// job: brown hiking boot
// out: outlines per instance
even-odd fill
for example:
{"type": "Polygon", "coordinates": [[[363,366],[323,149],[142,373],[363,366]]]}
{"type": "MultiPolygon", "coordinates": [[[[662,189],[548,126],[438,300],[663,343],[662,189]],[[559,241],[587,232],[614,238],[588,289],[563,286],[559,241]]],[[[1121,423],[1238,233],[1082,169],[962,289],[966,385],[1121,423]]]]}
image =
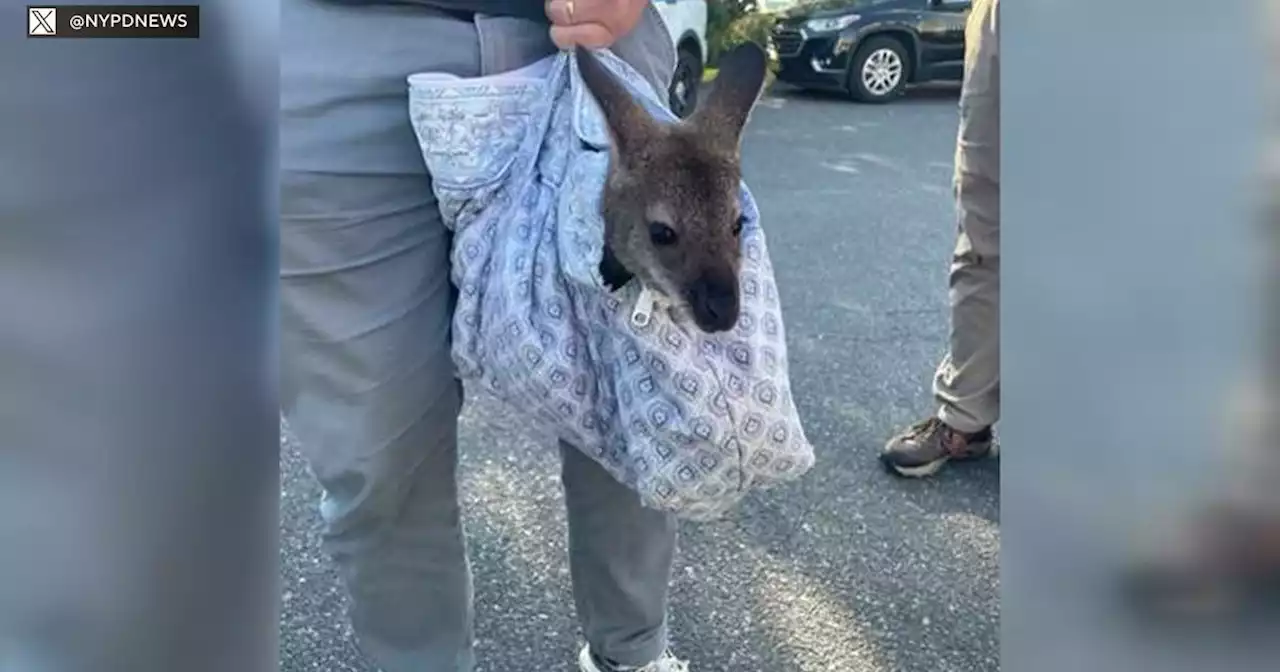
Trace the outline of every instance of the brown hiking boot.
{"type": "Polygon", "coordinates": [[[894,473],[907,477],[926,477],[934,474],[950,460],[972,460],[995,456],[998,450],[990,428],[969,435],[953,429],[935,417],[916,423],[889,440],[881,457],[882,463],[894,473]]]}

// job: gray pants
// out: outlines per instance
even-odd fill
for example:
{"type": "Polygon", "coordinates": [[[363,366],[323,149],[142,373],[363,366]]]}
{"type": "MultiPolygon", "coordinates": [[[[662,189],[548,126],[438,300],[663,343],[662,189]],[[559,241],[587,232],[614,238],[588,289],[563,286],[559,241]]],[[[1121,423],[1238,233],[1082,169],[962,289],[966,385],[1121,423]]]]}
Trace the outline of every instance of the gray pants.
{"type": "MultiPolygon", "coordinates": [[[[407,74],[430,71],[476,76],[511,70],[553,52],[546,27],[524,20],[480,17],[469,22],[417,7],[349,7],[306,0],[284,0],[282,57],[281,292],[283,405],[288,421],[325,492],[320,508],[327,527],[323,546],[339,567],[351,597],[351,618],[361,649],[386,672],[454,672],[472,669],[472,587],[457,493],[457,420],[463,397],[449,354],[452,289],[449,274],[449,245],[407,112],[407,74]]],[[[562,447],[572,577],[578,614],[592,651],[625,665],[642,665],[658,657],[666,645],[666,598],[677,528],[671,516],[641,507],[637,497],[573,447],[562,447]]],[[[665,28],[654,11],[618,53],[622,56],[656,54],[658,59],[632,60],[660,86],[669,74],[665,28]]]]}
{"type": "Polygon", "coordinates": [[[959,234],[950,273],[950,300],[952,311],[950,347],[934,378],[934,393],[939,403],[939,418],[953,429],[973,433],[995,424],[999,416],[1000,176],[1000,88],[998,14],[998,0],[977,0],[973,5],[966,31],[965,73],[960,105],[960,122],[955,155],[955,188],[959,222],[959,234]]]}

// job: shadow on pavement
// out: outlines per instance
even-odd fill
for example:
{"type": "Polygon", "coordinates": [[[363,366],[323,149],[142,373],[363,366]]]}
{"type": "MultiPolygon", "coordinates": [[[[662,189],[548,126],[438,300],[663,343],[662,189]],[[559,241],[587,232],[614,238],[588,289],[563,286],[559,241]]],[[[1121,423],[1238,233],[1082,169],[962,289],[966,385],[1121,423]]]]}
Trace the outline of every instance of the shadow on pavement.
{"type": "MultiPolygon", "coordinates": [[[[956,104],[959,98],[959,83],[931,83],[909,87],[902,97],[884,105],[923,104],[956,104]]],[[[854,106],[881,106],[874,104],[860,103],[851,99],[847,95],[837,91],[798,88],[789,84],[779,82],[772,85],[767,92],[771,97],[788,98],[818,102],[836,102],[854,106]]]]}

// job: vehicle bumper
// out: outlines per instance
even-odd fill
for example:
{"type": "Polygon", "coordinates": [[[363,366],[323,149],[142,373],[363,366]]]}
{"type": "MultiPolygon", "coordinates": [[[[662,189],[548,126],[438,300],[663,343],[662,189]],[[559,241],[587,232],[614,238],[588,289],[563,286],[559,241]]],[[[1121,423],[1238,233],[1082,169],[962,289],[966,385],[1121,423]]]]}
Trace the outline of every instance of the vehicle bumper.
{"type": "Polygon", "coordinates": [[[810,35],[802,30],[780,29],[773,32],[770,46],[779,64],[778,79],[791,84],[801,86],[844,89],[847,84],[848,66],[856,46],[853,38],[837,34],[810,35]]]}

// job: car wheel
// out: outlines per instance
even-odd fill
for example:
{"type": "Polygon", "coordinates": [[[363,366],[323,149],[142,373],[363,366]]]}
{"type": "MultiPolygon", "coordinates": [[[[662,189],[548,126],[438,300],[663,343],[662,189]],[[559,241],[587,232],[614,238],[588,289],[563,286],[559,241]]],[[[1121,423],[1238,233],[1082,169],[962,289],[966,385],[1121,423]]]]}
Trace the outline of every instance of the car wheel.
{"type": "Polygon", "coordinates": [[[701,59],[697,53],[690,49],[682,47],[678,51],[677,63],[669,93],[669,104],[672,111],[678,116],[682,118],[689,116],[696,107],[699,87],[702,78],[703,68],[701,59]]]}
{"type": "Polygon", "coordinates": [[[869,40],[860,47],[850,63],[848,90],[855,100],[871,103],[884,103],[902,94],[906,87],[908,78],[908,56],[902,44],[897,40],[887,37],[877,37],[869,40]]]}

